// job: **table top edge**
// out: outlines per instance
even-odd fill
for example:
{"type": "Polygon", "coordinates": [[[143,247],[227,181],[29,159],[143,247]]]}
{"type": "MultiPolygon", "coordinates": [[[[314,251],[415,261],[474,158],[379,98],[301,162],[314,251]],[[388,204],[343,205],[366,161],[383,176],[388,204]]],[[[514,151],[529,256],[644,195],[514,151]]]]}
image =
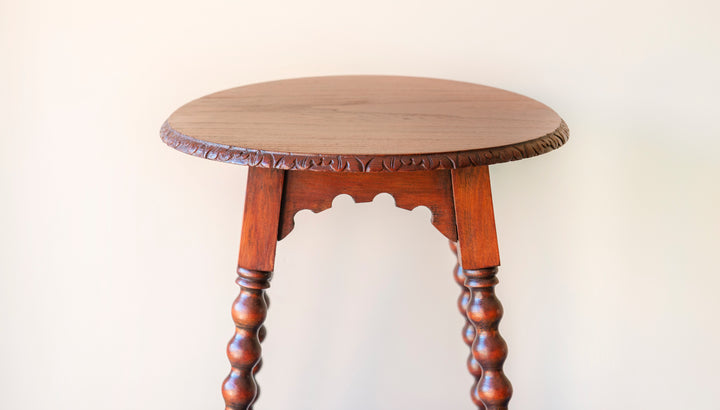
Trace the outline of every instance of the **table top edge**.
{"type": "Polygon", "coordinates": [[[480,166],[513,161],[540,155],[556,149],[565,144],[569,138],[569,129],[564,120],[560,119],[560,123],[554,131],[534,139],[514,144],[463,151],[414,154],[332,154],[279,152],[225,145],[196,139],[173,129],[167,120],[160,129],[161,139],[169,146],[186,154],[216,161],[256,167],[290,170],[339,172],[391,172],[454,169],[472,166],[480,166]]]}

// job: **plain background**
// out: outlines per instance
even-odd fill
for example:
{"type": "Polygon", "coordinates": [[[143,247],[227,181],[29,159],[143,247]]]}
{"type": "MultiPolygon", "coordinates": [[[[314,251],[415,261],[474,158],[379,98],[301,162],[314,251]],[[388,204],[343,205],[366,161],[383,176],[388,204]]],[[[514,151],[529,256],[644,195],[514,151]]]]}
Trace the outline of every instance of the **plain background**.
{"type": "MultiPolygon", "coordinates": [[[[157,135],[164,118],[183,103],[214,91],[253,82],[303,76],[341,74],[395,74],[457,79],[505,88],[543,101],[563,116],[571,130],[571,141],[562,149],[534,159],[491,167],[502,261],[498,293],[507,310],[500,329],[511,347],[505,370],[515,386],[514,409],[720,409],[720,278],[717,259],[720,248],[720,107],[720,28],[716,1],[378,1],[125,1],[121,2],[2,0],[0,4],[0,189],[0,408],[5,410],[74,409],[221,409],[220,383],[229,369],[224,350],[233,330],[229,310],[239,288],[233,283],[244,196],[246,168],[193,158],[164,146],[157,135]]],[[[460,290],[450,277],[454,260],[445,240],[430,224],[427,209],[397,210],[388,194],[367,205],[342,197],[326,213],[299,213],[295,232],[279,244],[261,383],[263,391],[256,409],[471,409],[460,318],[454,304],[460,290]]]]}

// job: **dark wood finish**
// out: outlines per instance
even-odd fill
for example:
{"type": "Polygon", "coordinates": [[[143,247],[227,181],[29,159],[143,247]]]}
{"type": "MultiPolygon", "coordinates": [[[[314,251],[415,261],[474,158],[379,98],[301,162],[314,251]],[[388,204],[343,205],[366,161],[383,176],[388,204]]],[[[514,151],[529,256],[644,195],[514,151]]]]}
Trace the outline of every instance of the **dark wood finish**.
{"type": "MultiPolygon", "coordinates": [[[[261,344],[265,339],[267,335],[267,330],[264,324],[259,327],[258,333],[258,340],[261,344]]],[[[253,378],[258,373],[262,366],[263,362],[262,357],[260,359],[253,369],[253,378]]],[[[264,298],[265,302],[265,310],[269,309],[270,305],[269,297],[267,293],[263,293],[264,298]]],[[[253,404],[257,401],[261,391],[260,387],[256,382],[256,393],[254,401],[253,399],[253,404]]],[[[253,406],[252,404],[248,410],[253,410],[253,406]]]]}
{"type": "Polygon", "coordinates": [[[451,171],[457,226],[460,258],[462,267],[466,269],[475,269],[498,266],[500,262],[495,225],[490,182],[489,171],[487,166],[464,168],[451,171]]]}
{"type": "Polygon", "coordinates": [[[332,76],[285,80],[249,85],[215,93],[186,104],[171,115],[162,127],[161,136],[168,145],[183,152],[204,158],[250,166],[294,170],[358,172],[379,172],[451,169],[497,163],[535,156],[560,147],[568,140],[568,127],[553,110],[530,98],[500,89],[458,81],[396,76],[332,76]]]}
{"type": "Polygon", "coordinates": [[[496,277],[497,267],[500,263],[494,217],[489,171],[487,166],[466,168],[452,171],[453,192],[458,232],[458,255],[465,278],[465,286],[470,290],[470,300],[467,306],[467,318],[475,326],[475,338],[472,345],[472,353],[475,360],[483,370],[472,395],[475,404],[481,402],[487,410],[505,410],[512,395],[511,384],[503,372],[502,367],[507,356],[507,345],[499,333],[498,328],[503,311],[501,305],[494,292],[494,287],[498,282],[496,277]]]}
{"type": "Polygon", "coordinates": [[[255,381],[255,376],[261,365],[261,343],[267,334],[263,323],[266,317],[269,304],[265,289],[269,287],[274,263],[284,176],[284,171],[272,169],[249,168],[239,259],[237,283],[240,287],[240,293],[232,306],[232,315],[236,329],[233,337],[228,344],[227,353],[231,366],[231,371],[223,383],[222,390],[226,405],[226,410],[250,410],[259,393],[259,389],[255,381]]]}
{"type": "Polygon", "coordinates": [[[227,347],[227,353],[231,366],[231,371],[223,383],[222,392],[226,406],[226,410],[250,410],[258,394],[258,388],[255,380],[256,366],[260,363],[262,350],[261,346],[260,333],[267,314],[268,307],[264,289],[268,288],[271,277],[271,272],[256,271],[242,268],[238,268],[239,277],[237,281],[241,288],[240,293],[233,304],[232,315],[236,328],[234,335],[227,347]]]}
{"type": "Polygon", "coordinates": [[[396,206],[403,209],[411,210],[418,206],[427,206],[432,214],[432,224],[444,235],[452,241],[457,240],[454,209],[452,198],[451,177],[449,171],[429,171],[406,173],[380,174],[342,174],[327,172],[309,172],[287,171],[280,218],[279,239],[285,238],[294,228],[294,216],[299,210],[308,209],[316,213],[331,207],[333,199],[341,194],[348,194],[358,203],[372,201],[375,196],[381,193],[389,193],[394,197],[396,206]]]}
{"type": "Polygon", "coordinates": [[[336,195],[348,194],[357,202],[369,202],[379,193],[391,193],[398,207],[410,210],[420,205],[431,209],[433,225],[449,240],[458,260],[453,275],[461,289],[457,307],[466,319],[462,337],[472,352],[466,364],[475,381],[471,396],[479,410],[506,410],[513,390],[502,370],[508,348],[498,329],[503,309],[494,292],[499,257],[488,164],[532,157],[559,147],[568,140],[568,127],[551,109],[532,99],[495,88],[452,81],[406,77],[376,76],[342,76],[287,80],[240,87],[207,96],[183,106],[168,119],[161,129],[162,140],[180,151],[213,160],[250,165],[238,266],[239,295],[231,308],[236,330],[226,349],[232,368],[222,387],[227,410],[250,410],[260,394],[254,377],[262,365],[261,344],[267,332],[263,324],[270,304],[266,293],[274,267],[276,243],[293,230],[295,213],[305,208],[317,212],[330,208],[336,195]]]}
{"type": "Polygon", "coordinates": [[[245,268],[266,271],[273,271],[276,247],[276,241],[285,172],[273,169],[266,169],[251,167],[248,171],[248,175],[241,241],[238,262],[238,266],[245,268]]]}
{"type": "Polygon", "coordinates": [[[464,341],[472,348],[467,362],[468,370],[475,379],[471,396],[478,409],[497,410],[506,409],[513,389],[501,369],[508,349],[497,328],[502,314],[502,307],[494,294],[495,276],[499,259],[488,168],[483,166],[460,169],[388,174],[282,171],[273,169],[251,168],[249,172],[238,273],[241,292],[232,309],[237,331],[227,347],[233,369],[222,387],[227,409],[251,409],[260,391],[253,376],[261,366],[261,343],[265,336],[264,318],[267,313],[268,301],[264,289],[268,287],[274,262],[276,242],[289,234],[294,226],[293,216],[300,210],[307,209],[317,212],[330,208],[335,197],[347,193],[357,202],[370,202],[378,193],[392,194],[398,207],[410,210],[418,206],[427,206],[433,215],[432,222],[451,242],[452,250],[457,253],[458,263],[455,269],[455,281],[463,287],[457,306],[465,314],[467,322],[463,330],[464,341]],[[247,266],[260,267],[268,270],[252,270],[247,266]]]}
{"type": "Polygon", "coordinates": [[[482,369],[482,377],[478,380],[473,393],[473,399],[476,403],[480,400],[485,406],[486,410],[506,410],[512,394],[512,386],[503,371],[503,365],[508,353],[507,345],[497,329],[503,313],[502,305],[495,295],[494,287],[498,282],[496,277],[497,267],[472,270],[464,270],[466,278],[465,284],[470,290],[471,295],[467,310],[467,317],[475,325],[476,335],[472,347],[472,354],[482,369]]]}
{"type": "MultiPolygon", "coordinates": [[[[464,342],[470,349],[470,353],[467,360],[467,367],[474,380],[471,391],[471,396],[474,402],[480,409],[484,408],[482,401],[476,396],[475,392],[477,383],[482,375],[482,368],[480,364],[475,358],[472,352],[472,345],[476,335],[475,326],[468,318],[467,314],[467,310],[470,300],[470,290],[465,286],[466,276],[462,268],[458,259],[453,272],[455,281],[461,288],[461,293],[457,301],[457,306],[459,311],[465,320],[465,324],[462,330],[462,337],[464,342]]],[[[457,255],[457,243],[450,241],[451,250],[457,255]]]]}

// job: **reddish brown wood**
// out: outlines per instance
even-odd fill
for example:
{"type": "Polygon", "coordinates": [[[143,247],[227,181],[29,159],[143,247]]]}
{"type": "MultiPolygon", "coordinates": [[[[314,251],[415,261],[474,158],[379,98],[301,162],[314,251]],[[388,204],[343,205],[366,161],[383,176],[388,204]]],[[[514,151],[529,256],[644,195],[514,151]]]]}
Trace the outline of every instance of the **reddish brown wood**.
{"type": "Polygon", "coordinates": [[[256,366],[260,362],[262,350],[260,336],[260,330],[266,317],[268,308],[264,289],[268,288],[271,276],[271,272],[256,271],[238,268],[239,277],[237,282],[242,290],[232,306],[232,316],[236,327],[235,334],[228,344],[227,349],[227,354],[231,364],[231,371],[223,383],[222,391],[226,406],[226,410],[249,410],[257,397],[258,390],[254,375],[256,366]]]}
{"type": "MultiPolygon", "coordinates": [[[[267,335],[267,330],[264,324],[258,329],[258,340],[261,344],[264,341],[267,335]]],[[[258,373],[261,368],[263,363],[262,356],[253,369],[253,377],[258,373]]],[[[267,292],[263,294],[265,301],[266,309],[269,309],[270,305],[270,301],[267,292]]],[[[256,394],[253,403],[257,402],[259,396],[261,391],[260,387],[256,382],[256,394]]],[[[253,406],[252,404],[248,410],[253,410],[253,406]]]]}
{"type": "Polygon", "coordinates": [[[299,170],[345,172],[382,172],[443,170],[493,164],[514,161],[543,154],[559,148],[569,140],[569,129],[566,123],[561,120],[556,129],[538,138],[512,145],[453,152],[395,155],[365,155],[355,154],[339,155],[315,153],[309,154],[299,154],[287,151],[283,152],[244,148],[202,141],[176,131],[167,121],[162,125],[160,133],[162,140],[172,148],[190,155],[222,162],[244,165],[287,170],[299,170]]]}
{"type": "Polygon", "coordinates": [[[568,140],[568,127],[552,109],[533,99],[504,90],[471,83],[427,78],[392,76],[330,76],[284,80],[248,85],[218,92],[188,103],[173,113],[162,127],[161,136],[167,144],[180,151],[208,159],[245,165],[291,170],[308,170],[346,172],[382,172],[448,169],[491,164],[535,156],[560,147],[568,140]]]}
{"type": "Polygon", "coordinates": [[[433,225],[450,240],[459,260],[453,276],[462,289],[457,308],[467,317],[462,338],[472,348],[467,367],[476,380],[471,397],[480,410],[506,410],[513,390],[502,369],[508,349],[497,328],[504,311],[494,292],[499,255],[495,227],[488,164],[527,158],[558,148],[568,140],[569,131],[563,120],[547,106],[524,96],[482,85],[423,78],[380,76],[342,76],[287,80],[240,87],[206,96],[179,108],[163,125],[160,136],[169,145],[185,153],[214,160],[250,166],[238,265],[240,292],[231,310],[236,329],[227,349],[232,368],[222,387],[227,410],[251,410],[259,392],[254,376],[261,366],[261,343],[266,333],[264,322],[269,304],[266,293],[274,266],[276,242],[292,232],[294,215],[303,208],[318,212],[330,208],[336,195],[349,194],[358,202],[367,202],[383,191],[392,195],[398,207],[410,210],[420,205],[431,209],[433,225]]]}
{"type": "MultiPolygon", "coordinates": [[[[474,325],[467,317],[467,308],[470,301],[470,290],[465,286],[466,276],[464,271],[460,265],[459,258],[453,271],[455,281],[461,288],[461,294],[457,301],[457,306],[459,311],[465,320],[465,325],[463,326],[462,333],[463,340],[470,349],[470,353],[467,360],[467,369],[474,378],[471,391],[471,396],[474,402],[480,409],[484,409],[484,405],[474,393],[476,388],[477,382],[482,375],[482,368],[479,362],[477,361],[472,353],[472,346],[476,333],[474,325]]],[[[451,250],[457,255],[457,246],[455,242],[450,241],[451,250]]]]}
{"type": "Polygon", "coordinates": [[[244,268],[271,272],[274,268],[276,245],[284,177],[285,172],[280,170],[249,167],[248,174],[245,203],[240,250],[237,265],[244,268]]]}
{"type": "Polygon", "coordinates": [[[500,262],[492,201],[489,171],[487,166],[481,166],[452,170],[452,182],[458,235],[459,253],[462,267],[467,270],[498,266],[500,262]]]}
{"type": "Polygon", "coordinates": [[[259,168],[249,168],[240,251],[238,262],[238,277],[237,282],[240,287],[240,293],[232,306],[232,315],[236,328],[235,333],[227,347],[227,354],[231,364],[231,371],[223,384],[222,390],[226,405],[226,410],[249,410],[257,398],[259,390],[254,377],[261,365],[261,343],[266,334],[264,323],[269,303],[265,290],[269,287],[274,263],[284,176],[284,171],[259,168]]]}
{"type": "Polygon", "coordinates": [[[418,206],[427,206],[432,214],[432,224],[444,235],[452,241],[457,240],[454,209],[452,198],[451,178],[449,171],[420,171],[405,173],[379,174],[364,173],[344,174],[328,172],[309,172],[287,171],[285,179],[285,187],[280,221],[279,238],[283,238],[291,232],[294,226],[294,216],[299,210],[307,209],[317,212],[330,208],[335,197],[341,194],[348,194],[357,202],[370,202],[378,193],[389,193],[394,197],[396,206],[403,209],[411,210],[418,206]]]}
{"type": "Polygon", "coordinates": [[[473,399],[476,403],[482,402],[487,410],[506,410],[512,394],[512,388],[502,369],[507,353],[507,345],[499,333],[498,328],[503,311],[501,305],[494,292],[494,287],[498,282],[496,277],[497,267],[500,263],[495,225],[489,174],[487,166],[452,170],[453,190],[458,232],[459,258],[465,278],[465,286],[470,290],[470,300],[467,306],[467,318],[475,326],[475,338],[472,345],[472,355],[482,369],[482,374],[473,392],[473,399]]]}
{"type": "Polygon", "coordinates": [[[482,376],[477,382],[473,395],[473,399],[476,403],[481,400],[487,410],[506,410],[512,394],[512,386],[503,371],[503,365],[508,353],[507,345],[497,329],[503,313],[502,305],[495,295],[494,287],[498,282],[496,277],[497,267],[473,270],[464,270],[466,278],[465,285],[470,289],[471,297],[467,309],[467,317],[474,324],[476,331],[475,339],[472,345],[472,354],[482,369],[482,376]]]}

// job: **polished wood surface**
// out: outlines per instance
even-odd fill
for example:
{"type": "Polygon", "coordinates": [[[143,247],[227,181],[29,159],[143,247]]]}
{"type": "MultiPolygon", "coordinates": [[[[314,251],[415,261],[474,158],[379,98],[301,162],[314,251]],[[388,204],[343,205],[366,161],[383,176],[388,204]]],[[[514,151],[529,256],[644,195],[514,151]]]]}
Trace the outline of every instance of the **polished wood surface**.
{"type": "Polygon", "coordinates": [[[257,399],[259,391],[254,376],[261,366],[261,343],[266,333],[264,322],[269,303],[265,290],[270,284],[277,242],[292,232],[295,214],[304,208],[317,212],[330,208],[335,197],[347,193],[357,202],[370,202],[379,193],[390,193],[399,208],[411,210],[418,206],[426,206],[431,210],[433,223],[449,240],[458,260],[454,273],[455,281],[462,287],[457,306],[466,319],[462,337],[472,351],[466,364],[475,381],[470,395],[478,409],[505,410],[512,394],[512,388],[502,369],[508,349],[498,330],[503,308],[494,293],[499,257],[495,227],[489,171],[487,165],[452,170],[388,173],[346,173],[287,171],[254,167],[249,172],[237,278],[241,291],[232,308],[236,331],[227,348],[232,370],[222,386],[227,410],[250,410],[257,399]]]}
{"type": "Polygon", "coordinates": [[[453,271],[453,276],[456,283],[461,287],[461,293],[457,301],[457,306],[460,313],[465,319],[465,323],[462,329],[462,337],[464,342],[470,349],[470,353],[466,362],[467,368],[469,372],[474,378],[471,391],[471,397],[476,406],[482,409],[484,405],[479,397],[475,394],[477,383],[482,375],[482,369],[481,365],[475,358],[472,352],[472,347],[476,334],[475,325],[470,320],[467,315],[467,310],[470,300],[471,293],[469,288],[465,285],[466,277],[465,272],[460,263],[456,243],[450,240],[450,245],[451,249],[458,259],[453,271]]]}
{"type": "Polygon", "coordinates": [[[499,323],[503,313],[501,305],[494,292],[494,287],[498,282],[496,275],[500,263],[490,182],[489,168],[485,166],[451,170],[452,177],[455,213],[458,232],[457,252],[462,274],[456,273],[456,280],[461,276],[465,277],[464,285],[469,290],[469,300],[465,306],[467,320],[471,322],[474,328],[474,337],[471,347],[473,358],[467,365],[472,375],[478,377],[476,366],[480,367],[482,371],[472,392],[472,398],[479,409],[494,410],[506,410],[512,394],[512,386],[502,370],[507,353],[507,346],[498,329],[499,323]]]}
{"type": "Polygon", "coordinates": [[[561,146],[568,138],[567,126],[553,110],[533,99],[500,89],[464,82],[424,78],[392,76],[332,76],[293,79],[254,84],[218,92],[188,103],[173,113],[162,127],[161,135],[166,143],[183,152],[210,159],[260,167],[284,169],[368,172],[450,169],[509,161],[538,155],[561,146]]]}
{"type": "Polygon", "coordinates": [[[276,248],[275,233],[278,226],[285,172],[273,169],[249,168],[240,248],[238,260],[238,266],[243,268],[273,272],[276,248]]]}
{"type": "Polygon", "coordinates": [[[285,172],[273,169],[251,168],[248,174],[242,231],[236,283],[240,286],[240,292],[232,307],[232,317],[235,324],[235,332],[227,347],[227,353],[231,366],[231,371],[223,383],[222,392],[226,405],[226,410],[251,410],[253,405],[259,394],[259,388],[254,378],[262,364],[261,355],[262,351],[261,343],[267,335],[264,323],[269,305],[269,300],[265,290],[269,287],[274,265],[277,234],[285,172]]]}
{"type": "Polygon", "coordinates": [[[280,221],[279,240],[291,233],[294,226],[294,216],[299,210],[308,209],[316,213],[331,207],[333,199],[340,194],[350,195],[356,203],[371,202],[379,193],[388,193],[392,195],[398,208],[411,210],[419,206],[425,206],[430,209],[432,217],[431,222],[444,236],[453,241],[457,241],[457,233],[452,195],[451,176],[449,170],[421,171],[409,173],[394,173],[390,174],[364,173],[341,174],[330,172],[311,172],[287,171],[280,221]]]}
{"type": "Polygon", "coordinates": [[[183,106],[168,119],[160,132],[164,141],[178,150],[205,158],[250,166],[237,271],[240,292],[231,309],[236,330],[226,349],[232,369],[221,387],[227,410],[251,410],[260,392],[254,378],[262,363],[262,342],[266,334],[264,323],[270,302],[265,291],[270,285],[277,243],[293,231],[295,213],[305,208],[317,212],[330,208],[335,197],[347,193],[357,202],[369,202],[379,193],[390,193],[399,208],[411,210],[420,205],[430,208],[433,225],[449,240],[458,260],[453,277],[462,290],[457,305],[466,320],[461,334],[471,350],[466,366],[475,380],[470,396],[479,410],[507,410],[513,389],[502,368],[509,349],[498,329],[504,310],[494,291],[499,257],[488,164],[530,157],[556,149],[568,140],[568,127],[552,110],[534,100],[502,90],[462,82],[406,77],[374,76],[340,76],[277,81],[236,88],[207,96],[183,106]]]}
{"type": "Polygon", "coordinates": [[[513,389],[501,369],[507,353],[507,346],[497,330],[503,309],[494,294],[499,257],[488,166],[470,168],[403,173],[350,173],[285,171],[252,167],[249,173],[238,272],[241,292],[232,309],[237,330],[227,349],[233,369],[223,388],[227,409],[251,409],[259,390],[253,378],[261,363],[260,344],[266,332],[263,324],[268,302],[264,291],[269,285],[276,243],[293,230],[295,213],[304,209],[320,212],[331,207],[334,198],[342,194],[350,195],[356,202],[370,202],[379,193],[391,193],[398,207],[410,210],[418,206],[427,206],[432,212],[432,223],[451,241],[451,249],[457,254],[458,262],[454,271],[455,280],[462,287],[457,306],[466,319],[462,337],[472,352],[467,361],[467,368],[475,380],[470,396],[479,409],[496,410],[506,409],[513,389]]]}
{"type": "Polygon", "coordinates": [[[255,375],[259,368],[262,350],[261,343],[265,336],[264,324],[268,308],[268,302],[265,290],[268,286],[272,273],[238,268],[238,283],[241,290],[232,307],[232,317],[235,324],[235,332],[227,347],[227,355],[231,364],[231,370],[222,385],[222,392],[225,402],[226,410],[251,410],[253,404],[259,395],[259,389],[255,380],[255,375]]]}
{"type": "Polygon", "coordinates": [[[451,171],[459,244],[459,258],[464,269],[475,269],[496,266],[500,265],[499,251],[497,241],[489,173],[488,166],[458,169],[451,171]]]}
{"type": "Polygon", "coordinates": [[[507,344],[500,334],[498,327],[503,314],[503,307],[495,294],[494,287],[498,282],[496,276],[498,268],[492,267],[483,269],[464,270],[465,278],[465,285],[470,291],[470,300],[467,307],[467,317],[473,324],[475,328],[475,338],[472,345],[472,354],[482,369],[482,374],[472,393],[474,403],[482,402],[486,410],[507,410],[513,391],[511,383],[503,372],[503,365],[506,359],[508,352],[507,344]]]}

